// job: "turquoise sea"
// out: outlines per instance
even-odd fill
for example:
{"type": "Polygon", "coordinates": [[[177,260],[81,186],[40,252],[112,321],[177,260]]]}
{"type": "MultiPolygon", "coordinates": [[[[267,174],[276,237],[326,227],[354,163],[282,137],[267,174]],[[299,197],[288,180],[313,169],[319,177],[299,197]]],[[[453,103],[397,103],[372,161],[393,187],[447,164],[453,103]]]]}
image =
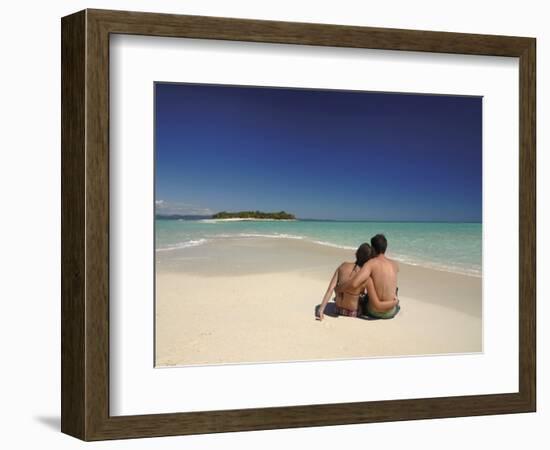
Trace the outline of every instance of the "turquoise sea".
{"type": "Polygon", "coordinates": [[[445,223],[397,222],[326,221],[301,220],[291,221],[232,221],[200,220],[171,220],[157,219],[155,223],[156,231],[156,252],[163,252],[200,246],[206,243],[230,238],[247,239],[258,237],[274,239],[297,239],[309,241],[320,245],[351,249],[357,248],[361,243],[370,241],[370,237],[378,233],[384,233],[388,240],[388,255],[402,262],[436,269],[481,276],[482,264],[482,223],[445,223]]]}

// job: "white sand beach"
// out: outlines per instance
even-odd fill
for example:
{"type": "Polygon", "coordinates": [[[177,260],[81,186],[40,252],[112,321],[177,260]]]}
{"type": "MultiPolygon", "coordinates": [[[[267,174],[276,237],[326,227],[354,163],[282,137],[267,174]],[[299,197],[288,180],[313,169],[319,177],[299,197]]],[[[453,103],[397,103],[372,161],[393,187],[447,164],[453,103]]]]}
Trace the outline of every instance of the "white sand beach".
{"type": "Polygon", "coordinates": [[[170,366],[308,360],[482,352],[482,278],[404,264],[400,264],[399,285],[401,311],[394,319],[370,321],[333,315],[330,302],[322,322],[315,319],[315,309],[320,303],[336,266],[344,260],[354,261],[353,251],[327,247],[300,240],[251,238],[236,239],[156,254],[156,366],[170,366]]]}

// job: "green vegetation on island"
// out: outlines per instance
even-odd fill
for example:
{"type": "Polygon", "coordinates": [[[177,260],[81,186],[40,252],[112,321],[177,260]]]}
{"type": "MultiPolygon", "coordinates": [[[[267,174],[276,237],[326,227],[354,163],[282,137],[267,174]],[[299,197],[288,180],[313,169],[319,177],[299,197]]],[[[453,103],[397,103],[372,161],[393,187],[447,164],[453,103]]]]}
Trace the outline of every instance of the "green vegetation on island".
{"type": "Polygon", "coordinates": [[[154,219],[163,220],[199,220],[210,219],[212,215],[192,215],[170,214],[156,214],[154,219]]]}
{"type": "Polygon", "coordinates": [[[276,212],[247,211],[233,212],[229,212],[224,211],[216,213],[211,217],[214,219],[261,219],[284,220],[294,220],[297,218],[292,214],[288,213],[284,211],[276,212]]]}

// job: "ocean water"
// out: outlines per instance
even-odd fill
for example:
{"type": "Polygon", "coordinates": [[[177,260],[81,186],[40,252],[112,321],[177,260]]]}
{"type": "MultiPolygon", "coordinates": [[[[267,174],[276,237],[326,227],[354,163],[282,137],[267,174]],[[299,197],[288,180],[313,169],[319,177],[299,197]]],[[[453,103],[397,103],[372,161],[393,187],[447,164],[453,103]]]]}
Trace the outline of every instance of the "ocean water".
{"type": "Polygon", "coordinates": [[[324,221],[232,221],[200,220],[169,220],[157,219],[155,224],[156,232],[156,252],[164,252],[200,246],[206,243],[229,238],[235,239],[250,239],[256,237],[275,239],[297,239],[309,241],[321,245],[354,250],[362,243],[370,241],[370,237],[378,233],[384,233],[388,241],[388,256],[405,263],[454,272],[481,276],[482,264],[482,223],[442,223],[396,222],[324,221]]]}

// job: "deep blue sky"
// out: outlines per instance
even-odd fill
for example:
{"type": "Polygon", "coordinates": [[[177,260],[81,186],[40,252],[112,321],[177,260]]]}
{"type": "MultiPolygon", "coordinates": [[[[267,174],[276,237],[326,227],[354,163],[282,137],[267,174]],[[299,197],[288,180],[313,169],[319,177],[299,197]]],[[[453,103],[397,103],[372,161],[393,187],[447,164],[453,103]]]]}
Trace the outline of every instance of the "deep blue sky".
{"type": "Polygon", "coordinates": [[[156,83],[155,92],[156,212],[188,214],[243,210],[288,211],[301,218],[444,221],[482,221],[482,98],[468,97],[375,93],[328,90],[292,89],[156,83]]]}

